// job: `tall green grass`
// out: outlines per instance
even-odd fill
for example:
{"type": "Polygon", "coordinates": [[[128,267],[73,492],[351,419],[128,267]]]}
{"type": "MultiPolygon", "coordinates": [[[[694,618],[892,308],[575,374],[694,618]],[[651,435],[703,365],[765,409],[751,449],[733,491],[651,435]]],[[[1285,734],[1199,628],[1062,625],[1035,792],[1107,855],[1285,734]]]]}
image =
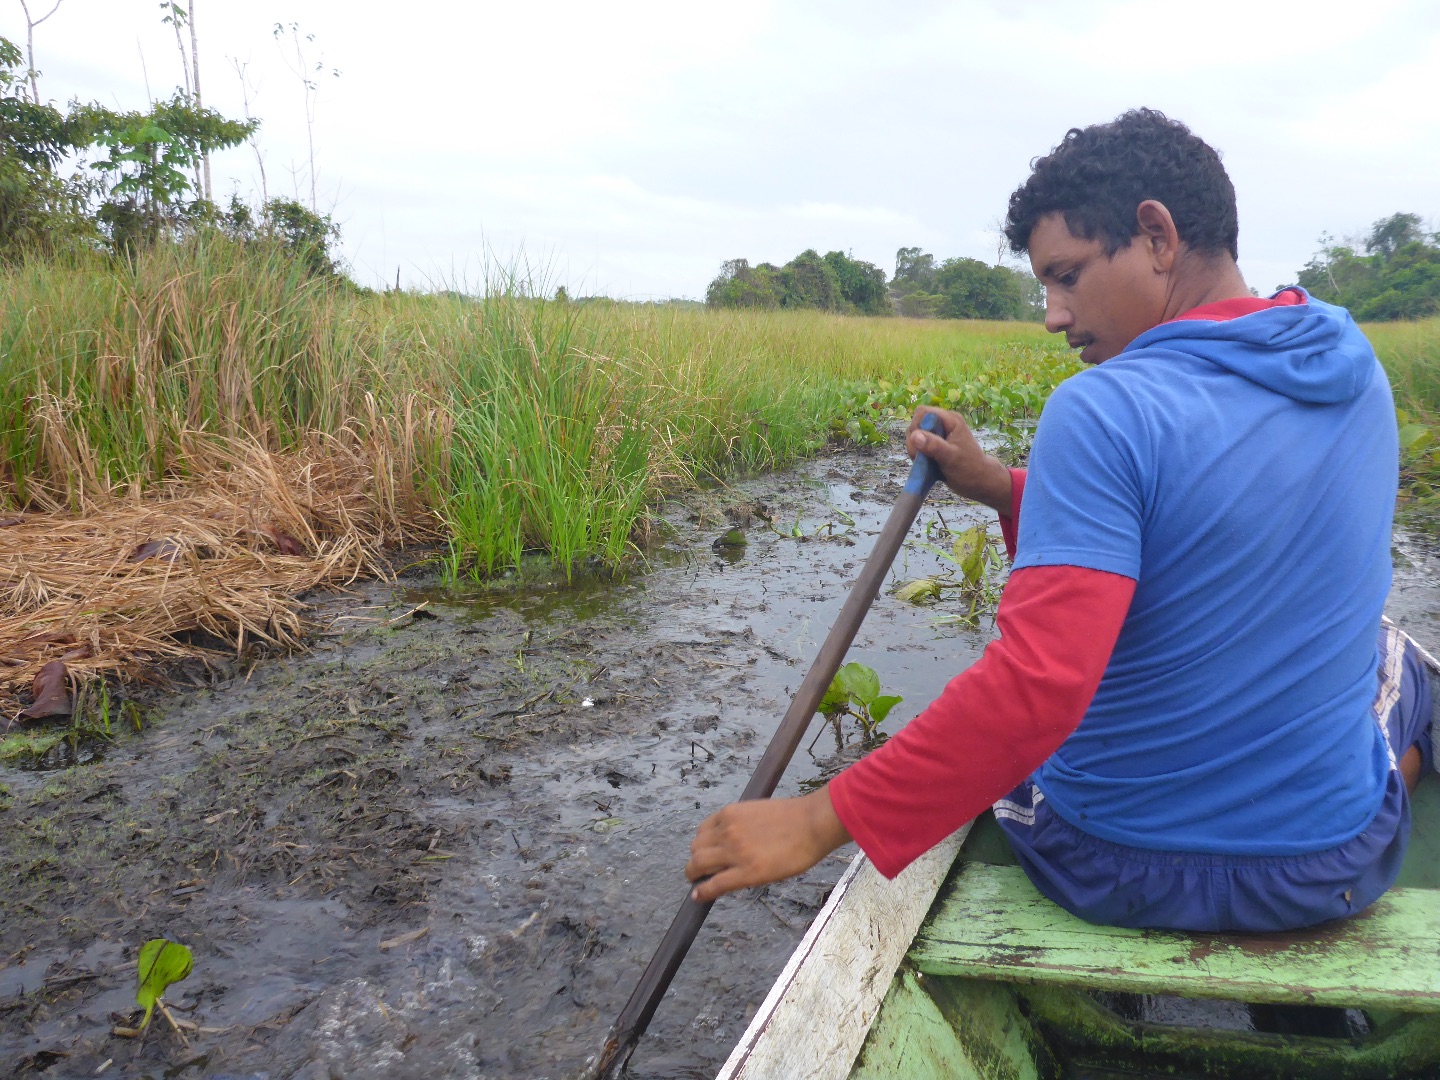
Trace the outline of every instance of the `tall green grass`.
{"type": "Polygon", "coordinates": [[[439,516],[451,536],[451,566],[485,574],[517,563],[524,551],[544,549],[565,567],[588,554],[619,562],[647,508],[664,492],[710,477],[774,467],[817,448],[835,417],[854,404],[854,382],[924,373],[952,380],[1019,378],[1045,337],[1036,325],[844,318],[811,312],[718,312],[638,305],[547,304],[495,289],[479,300],[456,295],[364,294],[339,282],[306,278],[280,253],[204,236],[141,254],[132,261],[33,261],[0,270],[0,496],[7,505],[81,504],[102,492],[144,488],[193,470],[195,448],[210,438],[244,438],[281,453],[323,438],[366,450],[396,467],[425,509],[439,516]]]}
{"type": "Polygon", "coordinates": [[[1440,317],[1421,321],[1365,324],[1362,328],[1374,347],[1389,376],[1398,405],[1411,413],[1433,419],[1440,418],[1440,317]]]}
{"type": "Polygon", "coordinates": [[[1389,376],[1400,419],[1401,467],[1401,519],[1431,532],[1440,527],[1440,399],[1440,317],[1421,321],[1366,324],[1362,327],[1389,376]]]}

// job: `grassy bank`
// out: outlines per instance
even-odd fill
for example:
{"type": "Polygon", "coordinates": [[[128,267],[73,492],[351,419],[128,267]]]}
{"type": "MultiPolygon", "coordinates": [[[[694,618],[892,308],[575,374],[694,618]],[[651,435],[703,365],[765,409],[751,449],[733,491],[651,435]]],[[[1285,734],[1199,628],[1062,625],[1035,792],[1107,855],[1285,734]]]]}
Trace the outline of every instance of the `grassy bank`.
{"type": "MultiPolygon", "coordinates": [[[[814,449],[832,428],[898,409],[918,399],[952,404],[989,423],[1036,413],[1052,385],[1072,367],[1039,325],[841,317],[812,312],[726,312],[633,305],[541,303],[502,293],[476,299],[455,295],[363,294],[332,281],[310,279],[276,253],[200,237],[184,246],[158,248],[123,266],[104,261],[66,266],[40,261],[0,271],[0,494],[7,506],[80,510],[100,499],[191,477],[216,457],[212,444],[238,441],[278,454],[332,450],[361,458],[372,468],[377,540],[394,540],[424,521],[451,539],[454,568],[486,574],[516,563],[524,550],[544,549],[565,566],[588,554],[619,562],[651,504],[663,491],[708,477],[773,467],[814,449]]],[[[1400,404],[1428,423],[1440,414],[1440,320],[1366,327],[1389,371],[1400,404]]]]}
{"type": "Polygon", "coordinates": [[[1425,416],[1433,420],[1440,417],[1440,317],[1421,321],[1365,324],[1363,329],[1389,374],[1398,406],[1416,415],[1425,416]]]}
{"type": "Polygon", "coordinates": [[[1440,317],[1421,321],[1364,325],[1364,329],[1389,374],[1401,421],[1401,516],[1408,524],[1433,532],[1440,528],[1440,441],[1440,317]]]}
{"type": "Polygon", "coordinates": [[[1046,347],[1041,329],[1028,325],[847,318],[816,313],[723,313],[634,305],[566,305],[506,296],[370,295],[301,276],[286,260],[219,241],[197,240],[181,248],[158,249],[125,266],[33,263],[0,273],[0,442],[4,499],[12,506],[82,509],[98,499],[193,474],[205,442],[239,439],[282,454],[321,440],[370,459],[376,471],[375,492],[393,533],[403,533],[405,519],[431,514],[452,539],[455,566],[487,573],[516,562],[524,549],[546,549],[563,565],[590,554],[620,560],[647,506],[665,490],[706,477],[773,467],[815,448],[838,416],[855,407],[854,381],[933,372],[952,380],[1017,381],[1046,347]]]}

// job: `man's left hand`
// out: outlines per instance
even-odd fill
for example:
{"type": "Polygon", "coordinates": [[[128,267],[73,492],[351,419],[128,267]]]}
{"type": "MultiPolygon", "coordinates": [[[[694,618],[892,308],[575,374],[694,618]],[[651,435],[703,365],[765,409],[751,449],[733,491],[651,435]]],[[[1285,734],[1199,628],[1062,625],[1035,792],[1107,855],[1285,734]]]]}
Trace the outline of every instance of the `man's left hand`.
{"type": "Polygon", "coordinates": [[[701,881],[692,892],[692,898],[702,903],[739,889],[771,883],[799,874],[851,839],[833,808],[827,789],[797,798],[751,800],[728,805],[705,820],[698,829],[685,871],[688,880],[701,881]]]}

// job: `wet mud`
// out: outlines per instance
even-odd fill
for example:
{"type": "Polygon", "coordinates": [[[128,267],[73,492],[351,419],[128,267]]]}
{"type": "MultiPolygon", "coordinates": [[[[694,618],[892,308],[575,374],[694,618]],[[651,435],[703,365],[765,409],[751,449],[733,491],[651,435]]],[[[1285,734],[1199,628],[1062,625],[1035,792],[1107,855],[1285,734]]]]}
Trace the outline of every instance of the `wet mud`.
{"type": "MultiPolygon", "coordinates": [[[[522,588],[446,588],[423,567],[349,597],[318,598],[334,628],[303,656],[244,661],[221,683],[149,701],[144,731],[119,732],[81,765],[52,771],[0,767],[0,1059],[0,1075],[251,1078],[570,1077],[594,1054],[685,894],[681,870],[697,822],[739,793],[832,621],[904,478],[904,457],[896,446],[833,452],[794,470],[695,495],[666,508],[667,538],[627,580],[531,578],[522,588]],[[186,1046],[159,1018],[143,1041],[114,1037],[111,1028],[134,1020],[135,956],[145,939],[164,936],[194,949],[194,973],[165,994],[175,1018],[192,1026],[186,1046]]],[[[726,898],[717,904],[631,1063],[631,1076],[664,1078],[713,1076],[853,852],[845,849],[795,881],[726,898]]],[[[905,605],[883,591],[849,654],[877,670],[885,690],[905,697],[884,726],[898,728],[980,653],[992,632],[937,624],[942,609],[905,605]]],[[[1399,534],[1391,616],[1434,652],[1440,642],[1440,556],[1428,540],[1399,534]]],[[[823,780],[863,751],[855,728],[832,732],[818,720],[779,789],[783,795],[823,780]]],[[[984,516],[937,492],[917,525],[964,527],[984,516]]],[[[893,583],[936,571],[935,557],[912,545],[897,560],[893,583]]]]}
{"type": "MultiPolygon", "coordinates": [[[[423,567],[347,598],[319,598],[334,626],[306,655],[245,661],[222,683],[149,701],[144,731],[119,732],[84,765],[47,771],[0,767],[8,808],[0,813],[0,1075],[113,1075],[132,1077],[568,1077],[595,1052],[686,892],[681,870],[697,822],[738,795],[839,608],[906,474],[903,454],[896,447],[832,452],[791,471],[697,494],[666,508],[666,539],[627,580],[533,578],[520,588],[448,588],[423,567]],[[195,971],[164,996],[189,1045],[158,1018],[142,1043],[110,1034],[133,1020],[136,952],[152,936],[192,947],[195,971]]],[[[631,1063],[635,1077],[711,1076],[719,1066],[853,852],[843,850],[800,879],[719,902],[631,1063]]],[[[885,727],[900,726],[978,655],[991,633],[937,625],[938,609],[904,605],[884,592],[849,654],[875,668],[886,691],[905,696],[885,727]]],[[[856,728],[831,731],[818,719],[780,788],[781,795],[823,780],[863,751],[856,728]]],[[[927,506],[921,522],[963,528],[982,515],[942,495],[927,506]]],[[[896,562],[894,582],[939,570],[935,557],[912,546],[896,562]]]]}

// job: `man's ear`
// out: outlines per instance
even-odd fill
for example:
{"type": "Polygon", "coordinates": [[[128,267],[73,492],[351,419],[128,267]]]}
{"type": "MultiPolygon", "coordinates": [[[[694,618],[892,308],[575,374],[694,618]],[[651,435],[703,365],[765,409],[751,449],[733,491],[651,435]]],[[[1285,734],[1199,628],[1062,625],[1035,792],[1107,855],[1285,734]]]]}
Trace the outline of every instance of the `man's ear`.
{"type": "Polygon", "coordinates": [[[1179,241],[1178,232],[1169,210],[1158,200],[1149,199],[1141,202],[1136,211],[1139,234],[1138,238],[1146,244],[1155,270],[1160,273],[1167,273],[1172,269],[1178,254],[1179,241]]]}

